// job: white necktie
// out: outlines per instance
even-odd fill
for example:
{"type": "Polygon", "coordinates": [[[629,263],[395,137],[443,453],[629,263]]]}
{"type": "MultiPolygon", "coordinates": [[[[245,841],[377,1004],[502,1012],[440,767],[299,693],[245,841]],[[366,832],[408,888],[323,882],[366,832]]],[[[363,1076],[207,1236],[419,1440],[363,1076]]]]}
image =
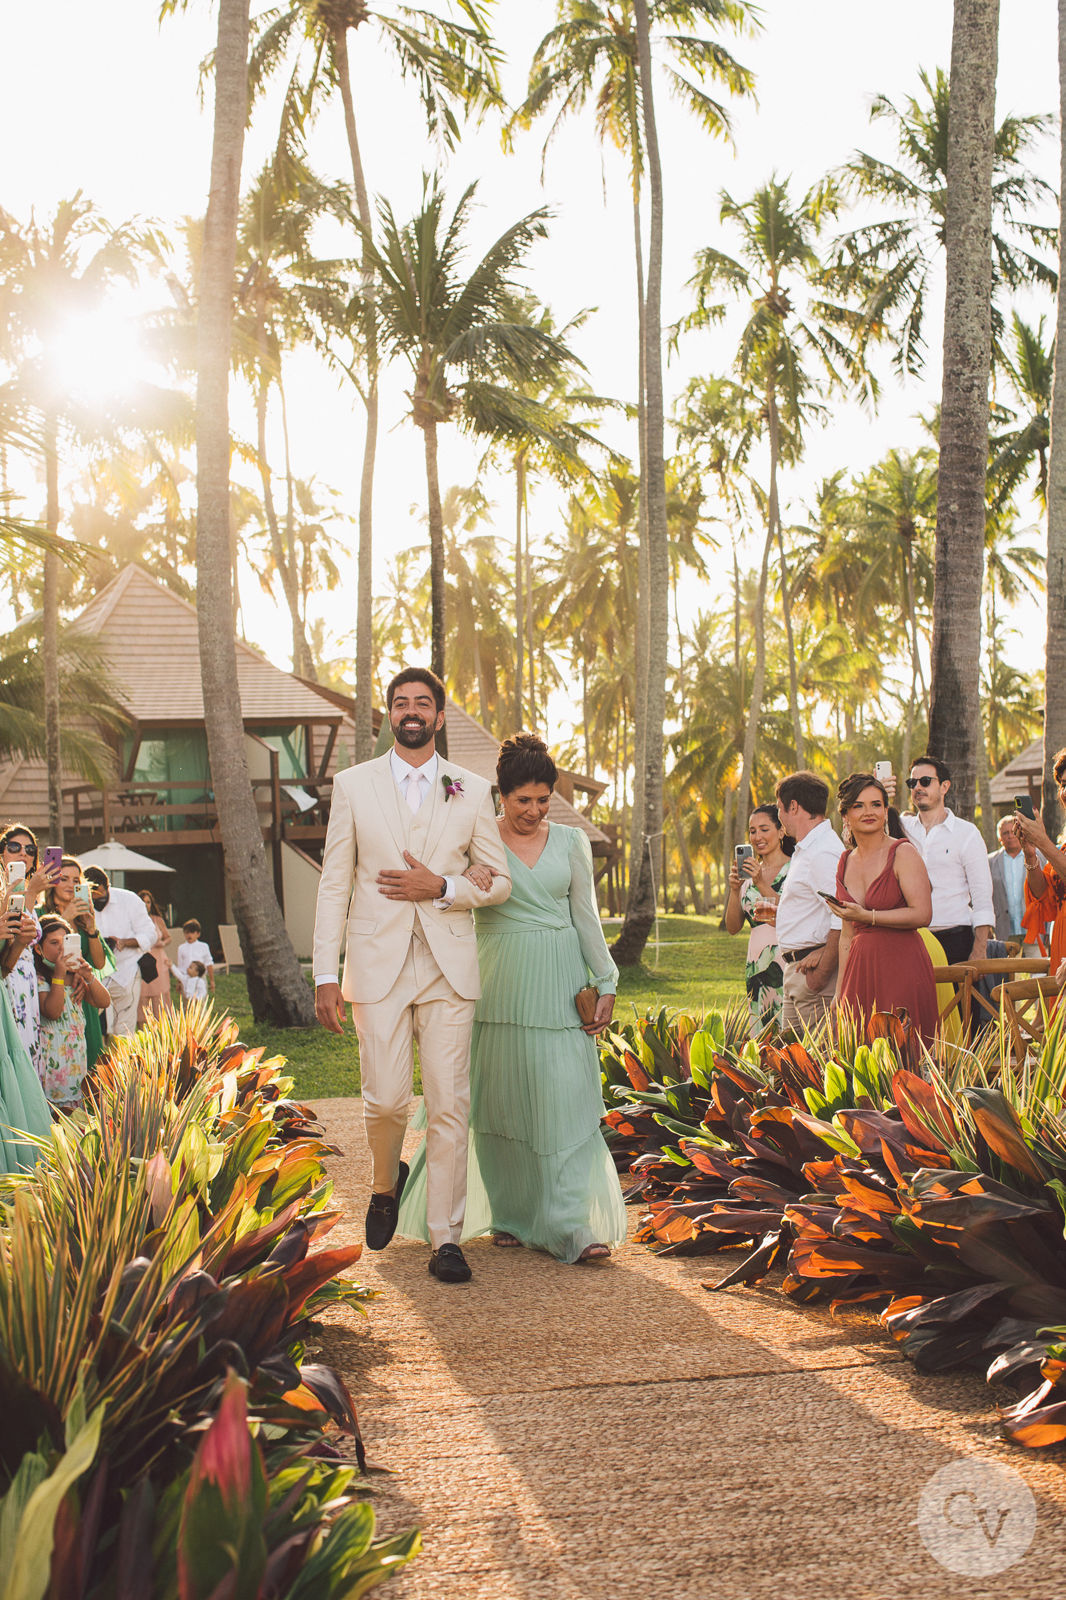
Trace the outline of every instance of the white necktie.
{"type": "Polygon", "coordinates": [[[408,807],[412,815],[417,813],[422,803],[422,789],[423,777],[421,773],[411,772],[405,777],[406,791],[405,797],[408,807]]]}

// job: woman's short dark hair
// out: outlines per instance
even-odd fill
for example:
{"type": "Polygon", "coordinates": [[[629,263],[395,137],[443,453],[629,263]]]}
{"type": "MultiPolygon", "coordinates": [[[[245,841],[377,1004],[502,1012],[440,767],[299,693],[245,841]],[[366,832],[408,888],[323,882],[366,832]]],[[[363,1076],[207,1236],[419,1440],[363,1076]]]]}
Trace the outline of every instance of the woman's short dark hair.
{"type": "Polygon", "coordinates": [[[20,835],[27,837],[31,841],[33,864],[30,875],[37,870],[39,859],[39,848],[36,836],[30,828],[16,821],[4,828],[0,835],[0,854],[4,853],[4,848],[10,838],[20,835]]]}
{"type": "Polygon", "coordinates": [[[783,853],[790,858],[797,842],[790,836],[784,833],[779,814],[777,805],[773,803],[763,803],[753,807],[750,816],[765,815],[771,822],[780,835],[779,843],[783,853]]]}
{"type": "Polygon", "coordinates": [[[386,690],[386,710],[391,711],[395,691],[404,684],[421,683],[430,689],[433,693],[438,713],[445,709],[446,697],[445,685],[439,677],[428,668],[407,668],[398,673],[390,682],[386,690]]]}
{"type": "Polygon", "coordinates": [[[532,733],[521,732],[506,740],[500,746],[497,764],[497,784],[501,794],[506,795],[526,783],[543,783],[553,790],[558,778],[558,769],[544,742],[532,733]]]}
{"type": "Polygon", "coordinates": [[[891,804],[887,790],[884,785],[874,774],[866,772],[849,774],[839,785],[837,791],[837,805],[840,818],[844,820],[847,812],[857,801],[862,793],[867,789],[873,787],[879,792],[886,806],[887,825],[889,836],[898,839],[906,838],[898,812],[891,804]]]}

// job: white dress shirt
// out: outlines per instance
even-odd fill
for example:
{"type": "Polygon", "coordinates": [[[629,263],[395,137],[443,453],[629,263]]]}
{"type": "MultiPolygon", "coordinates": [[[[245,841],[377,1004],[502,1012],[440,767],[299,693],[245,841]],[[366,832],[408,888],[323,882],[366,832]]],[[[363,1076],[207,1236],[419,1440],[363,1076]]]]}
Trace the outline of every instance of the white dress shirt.
{"type": "Polygon", "coordinates": [[[1002,854],[1002,871],[1010,921],[1011,930],[1017,932],[1021,930],[1024,911],[1024,883],[1026,875],[1024,854],[1020,849],[1012,858],[1005,850],[1002,854]]]}
{"type": "Polygon", "coordinates": [[[818,891],[835,895],[837,866],[844,847],[828,819],[824,819],[796,844],[778,903],[776,921],[776,942],[781,952],[823,945],[831,931],[840,929],[840,919],[832,915],[818,891]]]}
{"type": "Polygon", "coordinates": [[[95,909],[95,920],[102,938],[120,940],[133,939],[137,941],[137,949],[112,949],[115,966],[115,981],[124,988],[129,989],[133,982],[137,964],[141,955],[153,949],[159,938],[158,931],[140,897],[132,891],[110,887],[108,903],[104,907],[95,909]]]}
{"type": "Polygon", "coordinates": [[[901,821],[907,836],[923,857],[932,889],[931,931],[964,926],[995,926],[992,882],[986,847],[979,830],[947,809],[944,820],[927,829],[919,815],[902,814],[901,821]]]}
{"type": "MultiPolygon", "coordinates": [[[[390,752],[390,767],[401,796],[402,803],[414,813],[423,805],[430,794],[438,773],[439,759],[435,750],[427,762],[416,768],[401,758],[395,746],[390,752]],[[418,806],[411,806],[409,798],[409,782],[413,779],[420,781],[421,794],[418,806]]],[[[445,887],[444,894],[432,902],[438,909],[448,910],[456,896],[453,878],[441,874],[445,887]]],[[[316,988],[328,983],[338,983],[338,973],[316,975],[315,982],[316,988]]]]}

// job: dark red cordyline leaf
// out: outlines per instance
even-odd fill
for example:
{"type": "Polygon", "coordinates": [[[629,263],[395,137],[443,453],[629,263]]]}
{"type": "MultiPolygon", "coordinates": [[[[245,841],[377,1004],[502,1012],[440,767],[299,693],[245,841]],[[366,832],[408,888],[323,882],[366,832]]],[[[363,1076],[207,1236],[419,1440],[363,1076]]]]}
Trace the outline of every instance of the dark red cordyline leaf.
{"type": "Polygon", "coordinates": [[[985,1304],[998,1298],[1010,1289],[1011,1285],[1001,1282],[990,1282],[923,1301],[907,1309],[898,1309],[894,1305],[882,1315],[881,1321],[898,1340],[920,1326],[950,1324],[958,1321],[985,1304]]]}
{"type": "Polygon", "coordinates": [[[960,1142],[960,1130],[953,1110],[933,1086],[912,1072],[901,1069],[893,1075],[892,1084],[893,1097],[908,1132],[922,1148],[943,1148],[960,1142]]]}
{"type": "Polygon", "coordinates": [[[1028,1145],[1017,1113],[1000,1091],[987,1089],[964,1089],[960,1097],[965,1100],[976,1125],[989,1148],[1002,1160],[1027,1176],[1043,1183],[1049,1175],[1028,1145]]]}
{"type": "Polygon", "coordinates": [[[636,1056],[631,1051],[626,1050],[623,1057],[623,1065],[631,1084],[639,1093],[650,1087],[652,1080],[636,1056]]]}

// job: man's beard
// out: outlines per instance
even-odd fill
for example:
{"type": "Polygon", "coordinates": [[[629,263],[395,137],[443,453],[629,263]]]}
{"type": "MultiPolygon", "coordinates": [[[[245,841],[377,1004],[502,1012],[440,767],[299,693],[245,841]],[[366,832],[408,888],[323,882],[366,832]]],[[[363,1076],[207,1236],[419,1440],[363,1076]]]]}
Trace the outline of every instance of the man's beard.
{"type": "Polygon", "coordinates": [[[403,723],[393,730],[396,743],[408,749],[422,749],[434,739],[434,731],[430,724],[419,719],[419,729],[405,727],[403,723]]]}

